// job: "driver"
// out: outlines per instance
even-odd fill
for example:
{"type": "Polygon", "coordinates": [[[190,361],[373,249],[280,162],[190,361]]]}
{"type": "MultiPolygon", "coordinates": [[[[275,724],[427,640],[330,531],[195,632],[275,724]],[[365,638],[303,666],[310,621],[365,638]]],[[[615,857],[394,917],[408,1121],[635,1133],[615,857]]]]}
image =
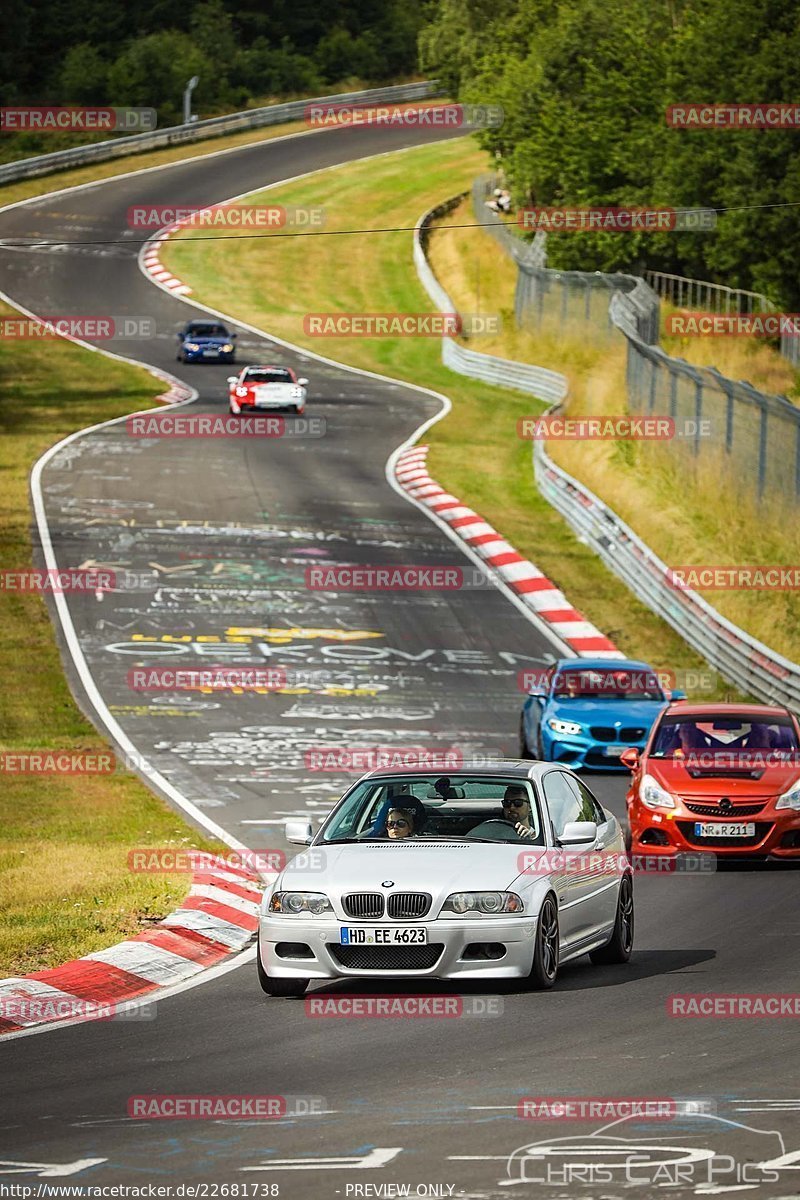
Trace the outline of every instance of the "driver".
{"type": "Polygon", "coordinates": [[[509,784],[506,788],[502,800],[503,820],[513,825],[519,837],[533,838],[537,835],[532,823],[532,812],[531,805],[527,790],[523,784],[509,784]]]}

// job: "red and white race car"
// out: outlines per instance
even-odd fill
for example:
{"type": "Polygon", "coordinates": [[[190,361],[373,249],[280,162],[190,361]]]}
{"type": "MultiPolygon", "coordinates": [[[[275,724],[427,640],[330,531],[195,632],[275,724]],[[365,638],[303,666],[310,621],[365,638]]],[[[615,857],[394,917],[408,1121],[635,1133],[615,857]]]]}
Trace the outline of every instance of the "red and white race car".
{"type": "Polygon", "coordinates": [[[298,415],[304,412],[307,396],[307,379],[298,379],[291,368],[273,365],[245,367],[238,376],[228,377],[230,411],[233,416],[245,412],[269,409],[291,409],[298,415]]]}

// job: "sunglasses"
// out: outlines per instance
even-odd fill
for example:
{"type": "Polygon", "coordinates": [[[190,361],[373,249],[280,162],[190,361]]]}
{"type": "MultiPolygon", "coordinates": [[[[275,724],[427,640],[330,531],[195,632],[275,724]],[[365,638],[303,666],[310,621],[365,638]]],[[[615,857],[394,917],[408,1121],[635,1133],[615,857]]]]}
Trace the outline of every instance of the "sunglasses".
{"type": "Polygon", "coordinates": [[[408,821],[401,819],[400,820],[390,821],[387,822],[387,827],[388,829],[401,827],[405,827],[409,825],[408,821]]]}
{"type": "Polygon", "coordinates": [[[508,806],[521,807],[529,802],[524,798],[514,798],[508,799],[504,798],[502,802],[503,807],[508,806]]]}

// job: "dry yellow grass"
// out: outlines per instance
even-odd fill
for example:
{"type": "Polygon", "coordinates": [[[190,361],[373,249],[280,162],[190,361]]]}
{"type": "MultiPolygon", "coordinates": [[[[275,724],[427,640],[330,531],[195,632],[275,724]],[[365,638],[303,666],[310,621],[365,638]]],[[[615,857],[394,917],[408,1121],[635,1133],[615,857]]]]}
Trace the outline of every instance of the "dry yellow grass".
{"type": "MultiPolygon", "coordinates": [[[[787,396],[796,402],[800,397],[800,375],[771,345],[754,338],[735,336],[703,337],[697,336],[675,336],[662,333],[661,344],[668,353],[697,366],[713,366],[729,379],[743,380],[768,393],[787,396]]],[[[662,302],[662,328],[668,314],[677,310],[662,302]]]]}

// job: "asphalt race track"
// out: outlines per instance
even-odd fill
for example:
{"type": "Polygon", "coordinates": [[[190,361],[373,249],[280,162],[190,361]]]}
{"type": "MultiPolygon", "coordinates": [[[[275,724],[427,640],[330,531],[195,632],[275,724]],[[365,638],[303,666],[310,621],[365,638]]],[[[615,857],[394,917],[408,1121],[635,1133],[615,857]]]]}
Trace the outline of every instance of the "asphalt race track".
{"type": "MultiPolygon", "coordinates": [[[[642,1154],[668,1159],[674,1145],[698,1149],[674,1195],[694,1195],[709,1182],[701,1169],[702,1147],[736,1156],[740,1174],[715,1181],[770,1196],[797,1194],[796,1167],[742,1177],[742,1163],[772,1161],[800,1149],[797,1035],[788,1020],[677,1020],[667,1015],[666,998],[674,993],[791,992],[797,976],[797,884],[792,872],[767,869],[637,878],[637,947],[630,967],[566,966],[554,991],[539,995],[499,986],[503,1015],[449,1020],[309,1019],[303,1001],[268,1000],[258,989],[253,961],[158,1003],[152,1020],[84,1024],[11,1040],[0,1048],[3,1099],[0,1122],[0,1184],[39,1184],[40,1164],[80,1164],[69,1184],[248,1184],[248,1194],[298,1198],[394,1194],[388,1185],[409,1185],[411,1195],[499,1196],[510,1183],[523,1195],[649,1195],[653,1186],[566,1177],[558,1154],[521,1168],[511,1152],[532,1143],[596,1133],[603,1121],[538,1124],[515,1115],[520,1095],[703,1098],[710,1113],[663,1125],[642,1154]],[[128,1098],[144,1094],[280,1095],[318,1098],[317,1111],[274,1120],[144,1122],[127,1117],[128,1098]]],[[[111,595],[69,597],[71,617],[104,702],[141,754],[185,797],[249,847],[285,848],[281,824],[290,815],[320,819],[349,776],[308,770],[306,755],[326,747],[370,745],[459,747],[464,752],[515,754],[521,668],[549,663],[559,652],[497,588],[327,595],[305,587],[309,564],[347,562],[467,566],[458,548],[385,481],[389,455],[441,406],[430,395],[323,364],[242,331],[239,360],[287,362],[310,379],[308,417],[325,418],[325,437],[153,441],[129,436],[124,421],[81,437],[55,456],[43,473],[43,493],[59,566],[109,564],[127,583],[111,595]],[[128,682],[132,667],[224,663],[304,673],[293,694],[198,695],[135,691],[128,682]]],[[[20,305],[42,315],[111,314],[155,319],[156,337],[103,342],[106,348],[177,374],[200,392],[190,411],[225,414],[228,367],[175,364],[175,332],[193,306],[152,286],[136,265],[142,234],[128,229],[124,215],[132,203],[210,203],[318,168],[416,143],[439,134],[354,127],[274,141],[73,192],[0,213],[0,237],[40,238],[53,246],[0,250],[3,290],[20,305]],[[122,238],[123,245],[69,245],[122,238]]],[[[588,782],[619,816],[624,812],[624,777],[595,775],[588,782]]],[[[383,992],[451,993],[448,986],[387,987],[383,992]]],[[[621,1126],[612,1135],[642,1146],[641,1127],[621,1126]]],[[[336,994],[368,990],[338,984],[336,994]]]]}

